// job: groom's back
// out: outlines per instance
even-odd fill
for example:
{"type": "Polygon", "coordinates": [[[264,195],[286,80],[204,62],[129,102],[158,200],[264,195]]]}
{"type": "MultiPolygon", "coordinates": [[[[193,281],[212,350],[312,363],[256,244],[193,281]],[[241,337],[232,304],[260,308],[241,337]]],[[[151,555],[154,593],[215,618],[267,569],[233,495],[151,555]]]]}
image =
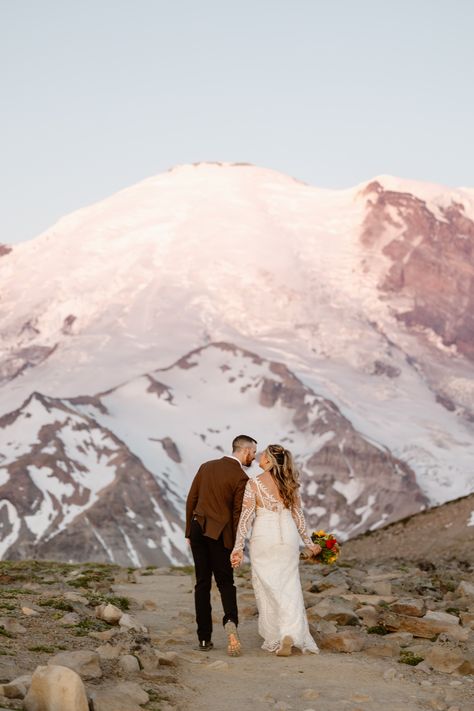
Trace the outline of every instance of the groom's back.
{"type": "Polygon", "coordinates": [[[193,482],[188,497],[186,509],[186,531],[188,536],[192,518],[198,521],[205,535],[216,540],[223,534],[224,545],[228,548],[232,548],[246,484],[249,479],[236,459],[229,457],[223,457],[205,463],[201,466],[193,482]]]}

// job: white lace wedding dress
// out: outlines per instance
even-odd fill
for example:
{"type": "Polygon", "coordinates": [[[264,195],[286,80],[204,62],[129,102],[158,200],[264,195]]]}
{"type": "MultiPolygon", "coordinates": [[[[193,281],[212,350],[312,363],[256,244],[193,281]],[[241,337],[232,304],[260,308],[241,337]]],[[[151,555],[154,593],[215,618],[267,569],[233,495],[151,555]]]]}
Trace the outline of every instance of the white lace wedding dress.
{"type": "Polygon", "coordinates": [[[273,652],[278,649],[284,636],[291,636],[294,645],[304,652],[318,653],[319,649],[310,634],[304,603],[299,573],[299,538],[306,545],[313,543],[307,534],[305,521],[300,500],[291,510],[284,507],[281,501],[272,494],[259,478],[248,480],[245,491],[234,551],[242,551],[253,520],[254,521],[249,545],[252,579],[258,610],[258,631],[264,640],[262,649],[273,652]]]}

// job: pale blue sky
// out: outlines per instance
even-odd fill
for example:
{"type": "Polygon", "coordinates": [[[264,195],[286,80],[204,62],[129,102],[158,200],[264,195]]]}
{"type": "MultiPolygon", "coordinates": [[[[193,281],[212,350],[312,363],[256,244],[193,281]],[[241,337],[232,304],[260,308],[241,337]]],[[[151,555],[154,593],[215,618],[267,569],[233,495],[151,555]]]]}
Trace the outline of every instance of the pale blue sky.
{"type": "Polygon", "coordinates": [[[61,216],[176,164],[203,160],[244,161],[275,169],[321,187],[348,187],[381,173],[474,188],[474,2],[470,0],[0,0],[1,154],[0,242],[13,242],[34,237],[61,216]]]}

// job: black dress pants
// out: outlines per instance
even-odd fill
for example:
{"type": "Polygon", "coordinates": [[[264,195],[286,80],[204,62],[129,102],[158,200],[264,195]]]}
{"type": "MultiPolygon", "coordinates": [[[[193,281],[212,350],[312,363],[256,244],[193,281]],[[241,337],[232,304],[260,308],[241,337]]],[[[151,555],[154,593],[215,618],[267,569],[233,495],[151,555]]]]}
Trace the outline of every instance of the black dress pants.
{"type": "Polygon", "coordinates": [[[230,550],[225,547],[222,540],[222,535],[217,541],[204,535],[198,522],[194,519],[191,524],[190,535],[191,549],[194,561],[196,577],[195,594],[195,604],[197,627],[197,633],[199,641],[210,641],[212,636],[211,584],[213,574],[220,593],[224,613],[223,624],[230,620],[238,625],[238,616],[236,592],[233,576],[233,571],[230,561],[230,550]]]}

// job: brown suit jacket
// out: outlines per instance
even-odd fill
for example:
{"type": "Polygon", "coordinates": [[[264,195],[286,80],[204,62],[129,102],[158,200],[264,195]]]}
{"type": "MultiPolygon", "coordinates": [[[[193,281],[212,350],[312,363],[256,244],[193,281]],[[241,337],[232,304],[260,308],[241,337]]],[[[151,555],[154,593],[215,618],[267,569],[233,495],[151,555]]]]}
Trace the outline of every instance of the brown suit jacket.
{"type": "Polygon", "coordinates": [[[193,481],[187,498],[186,509],[186,537],[189,537],[193,516],[197,519],[205,535],[217,541],[222,533],[224,546],[229,549],[233,548],[235,541],[237,528],[242,506],[244,492],[248,477],[237,460],[225,456],[220,459],[207,462],[200,467],[193,481]]]}

